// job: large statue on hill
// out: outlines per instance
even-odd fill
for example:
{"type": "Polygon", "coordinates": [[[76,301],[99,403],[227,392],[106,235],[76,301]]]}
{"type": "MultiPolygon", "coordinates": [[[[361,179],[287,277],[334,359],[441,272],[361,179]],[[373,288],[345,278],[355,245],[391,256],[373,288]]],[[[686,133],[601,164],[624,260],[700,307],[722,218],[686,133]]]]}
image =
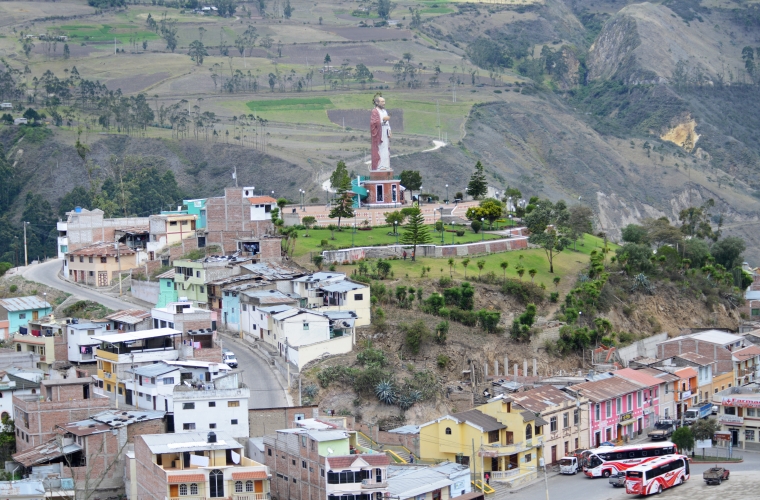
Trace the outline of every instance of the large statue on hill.
{"type": "Polygon", "coordinates": [[[389,147],[391,136],[390,117],[385,108],[385,100],[380,94],[376,94],[374,98],[374,108],[371,113],[370,126],[372,146],[371,151],[371,162],[370,171],[391,171],[389,147]]]}

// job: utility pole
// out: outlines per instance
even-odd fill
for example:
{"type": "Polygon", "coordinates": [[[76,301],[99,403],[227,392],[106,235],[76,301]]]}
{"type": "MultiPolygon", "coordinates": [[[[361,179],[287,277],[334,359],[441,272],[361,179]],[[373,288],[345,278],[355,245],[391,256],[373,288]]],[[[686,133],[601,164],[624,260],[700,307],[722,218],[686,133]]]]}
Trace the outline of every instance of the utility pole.
{"type": "Polygon", "coordinates": [[[121,298],[122,294],[122,283],[120,253],[120,249],[119,242],[118,239],[115,243],[115,248],[117,252],[118,273],[119,285],[119,295],[121,298]]]}
{"type": "Polygon", "coordinates": [[[28,266],[28,256],[27,237],[27,233],[26,229],[27,227],[30,223],[25,221],[23,222],[24,240],[24,257],[25,267],[28,266]]]}
{"type": "Polygon", "coordinates": [[[544,480],[545,486],[546,500],[549,500],[549,491],[548,486],[547,469],[544,457],[541,457],[538,464],[544,468],[544,480]]]}

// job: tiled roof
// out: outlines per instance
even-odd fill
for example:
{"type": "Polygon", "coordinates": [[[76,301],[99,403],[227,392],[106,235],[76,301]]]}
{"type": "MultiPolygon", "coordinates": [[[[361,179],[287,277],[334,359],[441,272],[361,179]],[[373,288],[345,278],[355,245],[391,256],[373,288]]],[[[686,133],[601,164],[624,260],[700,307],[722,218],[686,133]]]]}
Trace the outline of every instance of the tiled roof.
{"type": "Polygon", "coordinates": [[[119,244],[119,249],[117,253],[114,243],[108,242],[100,242],[70,252],[66,255],[83,256],[117,256],[117,254],[126,255],[135,254],[135,251],[123,244],[119,244]]]}
{"type": "Polygon", "coordinates": [[[205,474],[172,474],[168,476],[168,484],[176,484],[198,482],[205,482],[205,474]]]}
{"type": "Polygon", "coordinates": [[[252,204],[276,204],[277,200],[269,196],[257,196],[259,197],[254,197],[248,198],[248,201],[252,204]]]}
{"type": "Polygon", "coordinates": [[[674,374],[678,376],[683,379],[684,378],[688,378],[697,377],[697,372],[694,368],[690,367],[686,367],[675,371],[674,374]]]}
{"type": "Polygon", "coordinates": [[[359,458],[371,466],[381,466],[390,464],[390,460],[387,454],[364,454],[344,456],[328,457],[326,459],[330,469],[343,469],[350,468],[359,458]]]}
{"type": "Polygon", "coordinates": [[[760,355],[760,346],[752,345],[747,347],[733,352],[733,356],[736,361],[743,361],[759,355],[760,355]]]}
{"type": "Polygon", "coordinates": [[[664,383],[664,381],[640,370],[635,370],[630,368],[623,369],[611,372],[614,376],[640,383],[648,387],[658,386],[659,384],[664,383]]]}
{"type": "Polygon", "coordinates": [[[610,378],[573,385],[567,389],[574,392],[581,390],[581,395],[596,403],[621,396],[645,387],[640,383],[616,377],[610,377],[610,378]]]}
{"type": "Polygon", "coordinates": [[[659,370],[655,368],[645,368],[637,370],[646,373],[664,382],[672,382],[680,380],[677,376],[665,371],[659,370]]]}
{"type": "Polygon", "coordinates": [[[260,479],[265,479],[268,477],[266,471],[250,471],[248,472],[232,473],[232,479],[235,480],[260,479]]]}
{"type": "Polygon", "coordinates": [[[37,309],[51,308],[51,305],[47,302],[35,296],[28,296],[24,297],[20,297],[0,299],[0,306],[1,306],[8,311],[21,311],[37,309]]]}

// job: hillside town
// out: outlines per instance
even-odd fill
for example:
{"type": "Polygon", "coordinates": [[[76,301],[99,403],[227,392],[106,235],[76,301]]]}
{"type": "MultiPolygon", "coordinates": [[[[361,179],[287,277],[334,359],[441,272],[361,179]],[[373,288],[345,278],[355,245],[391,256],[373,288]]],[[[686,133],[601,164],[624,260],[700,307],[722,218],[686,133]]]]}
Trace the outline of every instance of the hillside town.
{"type": "MultiPolygon", "coordinates": [[[[308,269],[289,259],[270,214],[278,207],[274,198],[254,195],[254,188],[226,188],[223,197],[189,200],[175,210],[140,218],[104,218],[102,211],[74,207],[58,225],[58,256],[47,263],[61,281],[96,293],[129,299],[135,306],[88,319],[57,315],[45,296],[34,295],[0,299],[0,327],[6,347],[0,351],[2,418],[16,445],[4,468],[15,479],[0,486],[5,498],[30,498],[36,491],[48,498],[99,498],[160,499],[232,498],[236,500],[373,498],[466,500],[515,492],[543,480],[546,469],[608,477],[618,470],[593,461],[607,447],[643,447],[661,437],[665,447],[680,428],[698,427],[701,420],[711,421],[711,449],[760,452],[760,323],[746,320],[737,332],[705,327],[652,336],[623,349],[601,343],[590,350],[591,369],[549,373],[538,370],[535,359],[476,360],[460,376],[458,393],[446,395],[455,411],[390,429],[309,401],[301,377],[325,359],[363,350],[357,335],[374,329],[373,286],[341,271],[308,269]],[[272,373],[287,404],[268,408],[250,386],[251,362],[272,373]]],[[[749,305],[760,290],[760,271],[747,269],[753,280],[745,292],[749,305]]]]}

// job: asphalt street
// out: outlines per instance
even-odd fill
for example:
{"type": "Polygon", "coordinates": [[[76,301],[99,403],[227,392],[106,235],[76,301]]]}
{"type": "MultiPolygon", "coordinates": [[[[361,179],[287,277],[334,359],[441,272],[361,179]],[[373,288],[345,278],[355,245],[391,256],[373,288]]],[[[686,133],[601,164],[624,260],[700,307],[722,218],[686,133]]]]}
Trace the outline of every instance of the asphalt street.
{"type": "Polygon", "coordinates": [[[58,274],[61,269],[63,264],[61,260],[54,259],[47,262],[29,266],[22,274],[25,279],[43,284],[71,294],[84,300],[91,300],[102,304],[110,309],[115,310],[143,308],[135,304],[102,294],[93,290],[76,285],[61,279],[58,274]]]}
{"type": "Polygon", "coordinates": [[[246,384],[250,388],[249,408],[254,409],[290,406],[282,385],[273,371],[259,355],[254,353],[251,347],[237,339],[233,339],[228,336],[223,336],[223,346],[234,352],[238,361],[238,368],[243,370],[243,377],[246,384]]]}
{"type": "MultiPolygon", "coordinates": [[[[757,499],[760,488],[760,453],[737,451],[744,459],[744,463],[732,464],[721,464],[733,472],[740,472],[747,475],[742,481],[729,481],[719,486],[707,486],[702,479],[702,473],[712,465],[708,464],[692,464],[691,469],[691,478],[684,486],[666,490],[659,497],[663,500],[690,500],[695,499],[706,500],[714,494],[719,495],[715,498],[729,500],[757,499]],[[752,489],[745,488],[751,481],[752,489]],[[741,482],[743,488],[737,488],[741,482]]],[[[548,495],[543,481],[537,482],[526,488],[502,496],[497,500],[563,500],[567,499],[590,500],[622,500],[634,497],[625,493],[624,488],[613,488],[605,478],[590,479],[580,473],[574,476],[559,475],[548,478],[548,495]]]]}

